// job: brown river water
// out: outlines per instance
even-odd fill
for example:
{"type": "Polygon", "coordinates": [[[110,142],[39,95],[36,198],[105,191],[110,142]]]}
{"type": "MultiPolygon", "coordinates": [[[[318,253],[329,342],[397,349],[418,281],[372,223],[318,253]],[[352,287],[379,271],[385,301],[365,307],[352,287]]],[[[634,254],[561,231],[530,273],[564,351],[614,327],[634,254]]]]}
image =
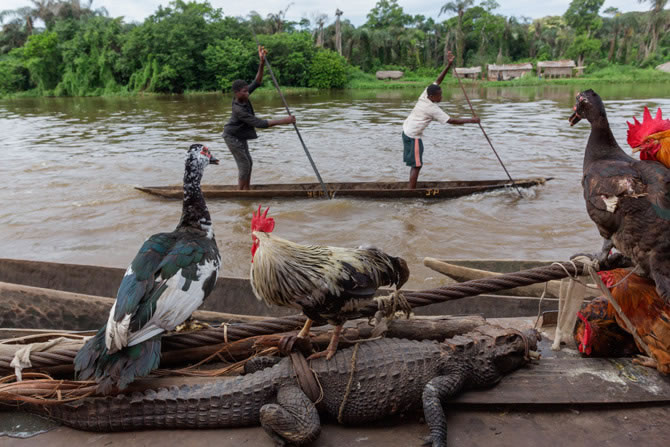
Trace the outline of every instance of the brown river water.
{"type": "MultiPolygon", "coordinates": [[[[186,96],[114,98],[48,98],[0,100],[0,131],[2,143],[0,174],[0,257],[126,267],[149,234],[175,229],[181,212],[181,202],[156,198],[135,190],[134,185],[162,185],[182,183],[184,150],[195,141],[207,144],[222,164],[208,167],[203,183],[236,184],[237,168],[220,135],[230,112],[230,97],[216,94],[186,96]]],[[[366,200],[342,198],[331,200],[266,200],[277,223],[275,233],[296,242],[353,247],[369,243],[408,260],[412,273],[409,287],[422,288],[441,283],[442,277],[421,264],[425,256],[444,258],[511,258],[564,260],[578,251],[596,251],[602,240],[586,214],[580,182],[583,153],[590,129],[586,120],[571,129],[568,123],[578,86],[549,86],[524,88],[471,88],[468,93],[487,133],[513,177],[555,177],[545,185],[525,191],[521,200],[513,190],[485,193],[453,200],[366,200]]],[[[328,92],[287,96],[305,141],[324,181],[406,181],[409,169],[402,162],[401,126],[420,93],[419,89],[328,92]]],[[[420,180],[501,179],[506,176],[477,125],[443,126],[433,122],[424,134],[424,165],[420,180]]],[[[292,127],[281,126],[260,131],[260,138],[249,143],[254,161],[253,183],[315,182],[315,176],[292,127]]],[[[248,276],[250,256],[250,217],[259,202],[212,200],[208,202],[223,263],[221,275],[248,276]]],[[[595,87],[605,101],[612,129],[620,145],[626,149],[626,120],[642,115],[643,106],[662,107],[670,116],[670,90],[667,85],[629,84],[595,87]]],[[[279,117],[285,113],[275,92],[258,92],[251,97],[258,117],[279,117]]],[[[461,90],[445,88],[442,108],[456,118],[470,115],[461,90]]]]}

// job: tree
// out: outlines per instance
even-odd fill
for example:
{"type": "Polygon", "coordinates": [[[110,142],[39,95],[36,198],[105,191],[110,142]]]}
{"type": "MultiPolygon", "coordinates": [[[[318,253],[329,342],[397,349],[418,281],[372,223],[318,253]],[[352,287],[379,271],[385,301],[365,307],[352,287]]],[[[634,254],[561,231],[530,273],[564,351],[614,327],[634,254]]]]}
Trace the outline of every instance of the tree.
{"type": "Polygon", "coordinates": [[[340,8],[337,8],[335,14],[337,18],[336,19],[336,48],[339,55],[342,55],[342,43],[341,28],[340,17],[343,13],[344,12],[338,9],[340,8]]]}
{"type": "Polygon", "coordinates": [[[663,10],[666,5],[668,0],[638,0],[638,3],[649,3],[652,5],[648,27],[649,41],[645,48],[645,55],[644,53],[645,60],[650,54],[655,52],[658,41],[659,33],[659,29],[664,18],[662,14],[663,10]]]}
{"type": "Polygon", "coordinates": [[[413,22],[411,15],[405,13],[402,7],[398,5],[397,0],[379,0],[369,13],[367,15],[368,20],[365,25],[366,26],[373,29],[380,29],[384,28],[397,27],[401,28],[413,22]]]}
{"type": "Polygon", "coordinates": [[[327,20],[328,16],[325,14],[317,13],[313,21],[317,24],[316,35],[317,36],[316,43],[316,47],[323,47],[324,43],[324,25],[327,20]]]}
{"type": "Polygon", "coordinates": [[[270,13],[267,17],[268,21],[271,25],[271,34],[282,32],[285,20],[285,16],[288,10],[293,4],[293,1],[287,5],[285,9],[278,11],[278,13],[270,13]]]}
{"type": "Polygon", "coordinates": [[[622,15],[619,9],[615,7],[607,7],[603,12],[604,14],[612,16],[612,30],[610,34],[610,45],[607,58],[608,61],[613,62],[614,60],[614,53],[617,42],[618,35],[619,31],[619,17],[622,15]]]}
{"type": "Polygon", "coordinates": [[[443,5],[440,10],[439,15],[446,12],[452,12],[456,13],[458,17],[457,34],[457,43],[456,66],[463,66],[465,47],[465,37],[463,31],[463,16],[465,11],[474,4],[474,0],[461,0],[449,2],[443,5]]]}
{"type": "Polygon", "coordinates": [[[572,0],[567,11],[563,14],[567,24],[575,30],[576,34],[586,33],[587,37],[590,37],[592,32],[597,30],[602,25],[602,21],[598,14],[605,0],[572,0]]]}

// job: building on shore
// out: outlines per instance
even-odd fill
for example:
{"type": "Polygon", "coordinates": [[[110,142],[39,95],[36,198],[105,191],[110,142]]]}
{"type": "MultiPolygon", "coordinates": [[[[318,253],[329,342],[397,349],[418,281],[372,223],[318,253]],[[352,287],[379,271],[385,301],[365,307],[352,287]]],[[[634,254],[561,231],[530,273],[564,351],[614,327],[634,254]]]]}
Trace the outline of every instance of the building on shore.
{"type": "Polygon", "coordinates": [[[482,69],[480,65],[476,67],[463,67],[455,68],[455,72],[458,76],[462,78],[477,79],[481,78],[482,69]]]}
{"type": "Polygon", "coordinates": [[[503,65],[491,64],[487,65],[487,73],[488,71],[487,79],[492,81],[499,80],[509,80],[521,77],[527,74],[532,73],[533,67],[531,63],[520,63],[516,64],[501,64],[503,65]]]}
{"type": "Polygon", "coordinates": [[[572,60],[561,60],[557,61],[541,61],[537,62],[537,73],[538,77],[547,78],[553,78],[572,77],[575,69],[577,68],[575,62],[572,60]]]}

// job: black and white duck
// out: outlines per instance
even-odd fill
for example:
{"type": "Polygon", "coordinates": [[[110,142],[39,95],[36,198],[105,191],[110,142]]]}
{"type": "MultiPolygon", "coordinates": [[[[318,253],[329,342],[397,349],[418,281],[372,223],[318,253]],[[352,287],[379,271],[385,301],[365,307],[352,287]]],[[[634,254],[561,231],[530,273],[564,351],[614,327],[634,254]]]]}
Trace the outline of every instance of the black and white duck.
{"type": "Polygon", "coordinates": [[[98,383],[98,391],[107,394],[116,388],[123,389],[137,377],[146,376],[159,365],[162,334],[175,328],[189,318],[214,288],[220,266],[221,260],[213,232],[211,218],[202,193],[200,184],[206,166],[219,162],[203,144],[192,144],[186,154],[185,161],[183,211],[176,229],[169,233],[157,233],[147,239],[128,268],[121,283],[107,323],[79,352],[74,361],[77,378],[83,380],[94,378],[98,383]]]}

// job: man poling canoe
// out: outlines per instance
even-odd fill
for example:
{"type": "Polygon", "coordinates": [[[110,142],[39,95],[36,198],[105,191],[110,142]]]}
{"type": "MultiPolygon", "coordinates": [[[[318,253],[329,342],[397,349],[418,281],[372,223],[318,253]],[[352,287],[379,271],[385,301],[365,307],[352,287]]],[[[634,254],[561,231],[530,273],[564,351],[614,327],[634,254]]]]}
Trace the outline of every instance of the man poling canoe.
{"type": "Polygon", "coordinates": [[[433,83],[422,92],[414,108],[404,122],[402,135],[404,151],[403,156],[404,161],[410,168],[409,188],[415,190],[420,170],[423,165],[422,155],[423,151],[423,144],[422,140],[423,132],[430,122],[437,121],[443,124],[460,125],[470,123],[480,123],[479,117],[468,118],[452,118],[437,105],[442,99],[442,91],[440,85],[453,62],[454,57],[450,50],[447,54],[448,64],[433,83]]]}
{"type": "Polygon", "coordinates": [[[238,166],[238,185],[240,190],[250,190],[250,181],[253,162],[249,152],[248,140],[258,138],[255,128],[266,128],[278,125],[296,123],[296,118],[292,115],[280,119],[270,120],[264,120],[257,117],[249,100],[250,94],[261,85],[267,51],[259,44],[258,49],[260,62],[257,74],[254,80],[249,85],[243,80],[236,80],[231,84],[234,97],[232,104],[232,114],[230,119],[224,127],[223,137],[238,166]]]}

